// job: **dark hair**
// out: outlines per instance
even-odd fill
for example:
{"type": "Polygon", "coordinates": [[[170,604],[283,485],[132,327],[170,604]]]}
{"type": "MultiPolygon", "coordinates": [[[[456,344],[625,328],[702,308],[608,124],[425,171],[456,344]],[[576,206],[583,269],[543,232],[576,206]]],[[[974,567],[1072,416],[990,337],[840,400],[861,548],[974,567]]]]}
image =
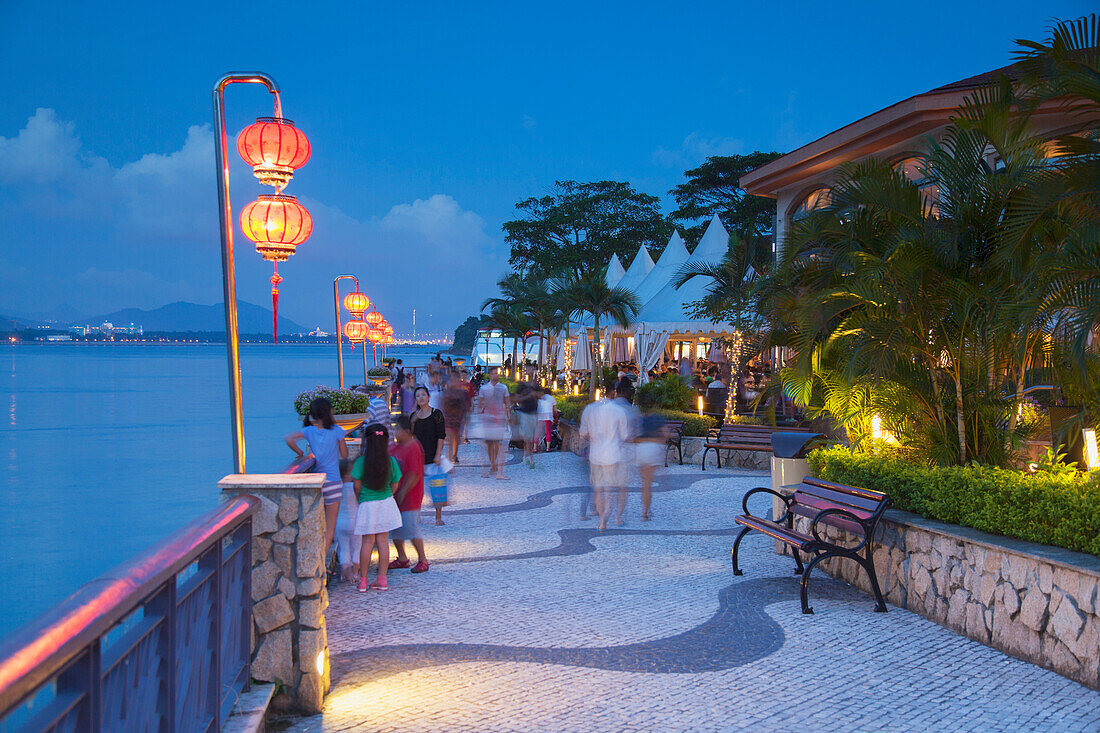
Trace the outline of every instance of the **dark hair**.
{"type": "Polygon", "coordinates": [[[308,427],[312,421],[319,421],[325,430],[333,428],[335,424],[332,405],[326,398],[318,397],[313,400],[310,405],[308,414],[304,417],[303,426],[308,427]]]}
{"type": "Polygon", "coordinates": [[[348,476],[352,462],[349,458],[340,458],[339,461],[339,471],[342,478],[348,476]]]}
{"type": "Polygon", "coordinates": [[[361,452],[360,456],[363,461],[363,469],[361,479],[363,485],[369,489],[376,490],[383,489],[389,481],[390,473],[390,459],[388,451],[388,445],[389,441],[387,428],[381,424],[372,424],[365,429],[361,445],[361,452]]]}
{"type": "Polygon", "coordinates": [[[396,426],[406,432],[412,432],[412,423],[409,416],[402,414],[396,418],[395,423],[396,426]]]}

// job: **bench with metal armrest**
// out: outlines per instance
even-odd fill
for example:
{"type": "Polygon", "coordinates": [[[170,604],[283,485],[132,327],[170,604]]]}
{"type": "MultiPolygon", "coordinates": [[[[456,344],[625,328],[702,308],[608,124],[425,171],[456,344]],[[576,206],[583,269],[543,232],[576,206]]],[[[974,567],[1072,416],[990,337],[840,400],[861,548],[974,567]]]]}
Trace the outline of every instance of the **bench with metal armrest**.
{"type": "Polygon", "coordinates": [[[801,601],[803,614],[814,613],[808,602],[808,583],[811,570],[822,560],[835,557],[853,559],[867,571],[876,601],[875,612],[885,612],[887,608],[877,578],[872,556],[873,534],[883,513],[892,502],[884,493],[806,477],[789,497],[765,486],[752,489],[743,498],[743,514],[735,518],[735,522],[744,527],[736,538],[732,552],[733,575],[743,575],[738,565],[738,549],[745,535],[752,530],[759,531],[791,547],[796,565],[795,574],[801,574],[801,601]],[[748,508],[748,499],[759,492],[781,498],[786,508],[785,513],[774,521],[752,515],[748,508]],[[843,530],[862,538],[855,546],[846,547],[824,539],[819,533],[822,524],[843,530]],[[796,515],[810,520],[809,533],[800,532],[793,527],[796,515]],[[804,568],[801,556],[802,552],[811,558],[804,568]]]}

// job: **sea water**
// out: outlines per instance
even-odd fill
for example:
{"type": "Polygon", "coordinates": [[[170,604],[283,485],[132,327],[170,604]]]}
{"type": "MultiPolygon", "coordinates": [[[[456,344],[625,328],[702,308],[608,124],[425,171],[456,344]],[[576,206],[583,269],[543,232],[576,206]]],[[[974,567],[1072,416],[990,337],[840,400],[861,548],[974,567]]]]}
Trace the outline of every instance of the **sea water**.
{"type": "MultiPolygon", "coordinates": [[[[94,343],[24,344],[0,345],[0,367],[5,373],[0,390],[0,637],[74,593],[78,587],[154,544],[219,503],[218,479],[234,471],[225,344],[94,343]]],[[[294,457],[282,437],[301,426],[292,406],[296,394],[315,386],[337,384],[335,345],[242,344],[241,351],[247,466],[250,473],[278,472],[294,457]]],[[[345,384],[362,383],[362,356],[344,347],[345,384]]],[[[436,349],[410,347],[392,353],[411,364],[424,364],[436,349]]]]}

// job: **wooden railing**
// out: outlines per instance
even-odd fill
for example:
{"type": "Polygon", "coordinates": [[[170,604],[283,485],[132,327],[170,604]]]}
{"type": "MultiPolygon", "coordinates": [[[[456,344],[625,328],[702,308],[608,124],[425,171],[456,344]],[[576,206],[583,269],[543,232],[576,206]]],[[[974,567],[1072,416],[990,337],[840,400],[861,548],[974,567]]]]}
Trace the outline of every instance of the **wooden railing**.
{"type": "Polygon", "coordinates": [[[89,731],[93,733],[123,731],[219,731],[241,693],[248,688],[251,638],[251,520],[259,500],[241,496],[204,515],[142,555],[82,587],[75,595],[15,633],[0,647],[0,731],[89,731]]]}

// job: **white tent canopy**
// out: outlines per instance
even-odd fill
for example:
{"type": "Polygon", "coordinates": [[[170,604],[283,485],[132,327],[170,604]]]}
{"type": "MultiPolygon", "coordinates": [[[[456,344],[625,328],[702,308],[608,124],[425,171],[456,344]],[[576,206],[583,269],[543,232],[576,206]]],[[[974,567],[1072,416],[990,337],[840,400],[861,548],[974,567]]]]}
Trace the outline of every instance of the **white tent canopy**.
{"type": "Polygon", "coordinates": [[[639,249],[624,276],[618,281],[617,286],[634,291],[655,266],[647,248],[642,244],[639,249]]]}
{"type": "MultiPolygon", "coordinates": [[[[702,276],[694,276],[679,288],[675,288],[676,274],[675,270],[660,290],[646,302],[636,320],[667,332],[729,332],[729,326],[708,321],[692,320],[688,314],[691,304],[706,296],[710,279],[702,276]]],[[[729,235],[716,215],[712,220],[690,259],[685,264],[707,263],[716,264],[727,254],[729,235]]]]}
{"type": "Polygon", "coordinates": [[[643,306],[663,288],[675,274],[682,264],[687,261],[689,256],[684,242],[678,232],[674,232],[657,262],[637,287],[633,289],[639,301],[643,306]]]}
{"type": "Polygon", "coordinates": [[[616,253],[614,254],[607,268],[605,277],[608,287],[612,288],[617,286],[625,274],[625,271],[616,253]]]}

